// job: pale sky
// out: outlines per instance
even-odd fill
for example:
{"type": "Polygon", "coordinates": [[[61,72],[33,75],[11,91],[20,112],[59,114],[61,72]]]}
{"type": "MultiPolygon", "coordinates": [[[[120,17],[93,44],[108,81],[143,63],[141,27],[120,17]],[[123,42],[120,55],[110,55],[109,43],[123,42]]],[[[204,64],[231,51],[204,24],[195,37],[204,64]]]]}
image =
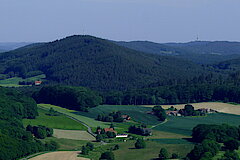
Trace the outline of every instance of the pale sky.
{"type": "Polygon", "coordinates": [[[217,40],[240,41],[240,0],[0,0],[0,42],[45,42],[63,38],[67,36],[74,35],[86,34],[108,39],[128,41],[135,40],[145,40],[157,42],[184,42],[196,40],[198,35],[200,40],[217,40]]]}

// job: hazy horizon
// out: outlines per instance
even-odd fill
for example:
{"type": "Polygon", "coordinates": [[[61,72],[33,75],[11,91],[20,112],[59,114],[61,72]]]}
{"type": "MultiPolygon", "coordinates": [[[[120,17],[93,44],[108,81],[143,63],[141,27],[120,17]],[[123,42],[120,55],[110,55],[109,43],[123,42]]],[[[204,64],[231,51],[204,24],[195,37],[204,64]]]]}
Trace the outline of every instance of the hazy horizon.
{"type": "Polygon", "coordinates": [[[240,31],[239,33],[240,23],[238,21],[240,0],[194,0],[196,1],[188,0],[159,0],[115,0],[114,2],[110,0],[71,0],[67,1],[61,0],[53,0],[49,1],[45,0],[39,1],[24,0],[20,1],[16,0],[1,0],[0,11],[1,24],[0,31],[0,42],[47,42],[73,35],[90,35],[106,39],[118,41],[150,41],[158,43],[179,42],[177,43],[196,41],[198,36],[200,41],[240,41],[240,31]]]}

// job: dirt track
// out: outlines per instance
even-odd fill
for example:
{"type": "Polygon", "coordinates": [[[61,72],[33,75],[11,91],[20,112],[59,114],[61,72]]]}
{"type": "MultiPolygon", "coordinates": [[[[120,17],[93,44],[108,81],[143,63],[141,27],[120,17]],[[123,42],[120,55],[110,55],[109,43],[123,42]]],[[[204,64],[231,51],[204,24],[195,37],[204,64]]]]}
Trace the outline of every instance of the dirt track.
{"type": "Polygon", "coordinates": [[[80,153],[77,151],[60,151],[58,152],[52,152],[40,155],[36,157],[29,159],[30,160],[88,160],[90,159],[79,157],[76,156],[80,153]]]}
{"type": "MultiPolygon", "coordinates": [[[[217,110],[219,112],[227,113],[231,114],[240,115],[240,105],[234,105],[225,103],[217,102],[204,102],[202,103],[192,103],[192,105],[193,105],[195,109],[204,108],[210,108],[214,110],[217,110]]],[[[173,106],[178,109],[182,109],[185,105],[186,104],[183,104],[179,105],[161,105],[162,107],[166,109],[172,106],[173,106]]],[[[146,107],[153,107],[153,105],[143,105],[146,107]]]]}

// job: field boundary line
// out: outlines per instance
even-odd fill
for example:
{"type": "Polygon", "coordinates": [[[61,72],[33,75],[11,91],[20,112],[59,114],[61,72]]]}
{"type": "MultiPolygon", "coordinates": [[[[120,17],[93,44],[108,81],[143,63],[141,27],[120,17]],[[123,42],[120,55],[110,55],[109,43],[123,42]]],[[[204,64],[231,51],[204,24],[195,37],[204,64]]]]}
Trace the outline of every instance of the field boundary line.
{"type": "MultiPolygon", "coordinates": [[[[93,133],[91,127],[89,126],[85,123],[71,116],[61,112],[57,111],[55,111],[75,121],[80,123],[86,127],[87,127],[87,132],[93,136],[94,137],[96,137],[96,134],[93,133]]],[[[46,110],[49,110],[47,109],[46,108],[41,106],[42,105],[38,105],[39,108],[46,110]]]]}

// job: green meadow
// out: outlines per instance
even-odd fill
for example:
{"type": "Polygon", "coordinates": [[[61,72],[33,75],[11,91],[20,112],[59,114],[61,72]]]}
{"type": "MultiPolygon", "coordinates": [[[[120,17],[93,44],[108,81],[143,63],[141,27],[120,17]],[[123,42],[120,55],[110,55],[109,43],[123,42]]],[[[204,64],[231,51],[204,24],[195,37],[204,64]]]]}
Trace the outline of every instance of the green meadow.
{"type": "Polygon", "coordinates": [[[214,114],[208,114],[207,116],[201,117],[168,117],[168,121],[165,123],[157,126],[153,128],[153,129],[161,131],[170,132],[185,135],[190,135],[192,134],[192,130],[196,125],[201,124],[226,124],[238,126],[240,123],[240,117],[239,115],[235,115],[222,113],[216,113],[214,114]]]}
{"type": "Polygon", "coordinates": [[[41,125],[46,126],[52,128],[58,129],[75,130],[87,130],[87,128],[83,125],[80,123],[65,116],[61,114],[60,114],[57,116],[53,116],[45,115],[49,112],[46,110],[44,110],[40,108],[38,108],[39,116],[36,117],[36,119],[25,119],[23,120],[24,126],[31,125],[41,125]]]}

